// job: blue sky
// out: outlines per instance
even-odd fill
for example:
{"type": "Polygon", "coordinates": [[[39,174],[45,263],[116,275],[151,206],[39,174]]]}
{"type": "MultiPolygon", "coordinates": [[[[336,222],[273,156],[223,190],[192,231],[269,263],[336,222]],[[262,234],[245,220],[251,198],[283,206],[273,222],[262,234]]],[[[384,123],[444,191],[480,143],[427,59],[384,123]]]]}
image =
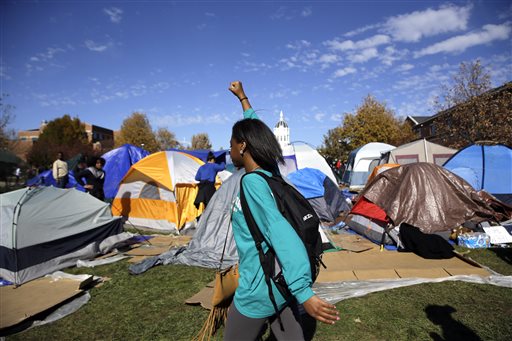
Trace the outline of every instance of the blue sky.
{"type": "Polygon", "coordinates": [[[241,117],[241,105],[227,89],[231,80],[241,80],[254,107],[269,126],[274,126],[282,109],[291,130],[291,141],[305,141],[319,147],[327,130],[339,126],[345,113],[353,112],[369,92],[380,101],[385,101],[397,116],[432,114],[432,100],[462,62],[478,59],[491,71],[493,85],[497,86],[512,80],[512,6],[510,1],[375,1],[3,1],[0,5],[1,32],[0,91],[9,95],[7,103],[14,105],[16,117],[12,125],[16,130],[37,128],[42,120],[50,120],[68,114],[83,121],[116,130],[120,128],[122,121],[135,111],[146,113],[153,128],[165,127],[175,133],[180,142],[189,141],[193,134],[207,132],[215,149],[228,148],[232,124],[241,117]]]}

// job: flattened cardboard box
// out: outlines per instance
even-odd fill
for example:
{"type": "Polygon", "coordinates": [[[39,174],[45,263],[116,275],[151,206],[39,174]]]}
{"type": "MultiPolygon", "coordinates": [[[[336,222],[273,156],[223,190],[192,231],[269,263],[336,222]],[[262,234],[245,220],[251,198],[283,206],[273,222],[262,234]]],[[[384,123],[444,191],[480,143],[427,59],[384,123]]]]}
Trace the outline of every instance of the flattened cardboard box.
{"type": "Polygon", "coordinates": [[[65,279],[56,280],[51,278],[44,277],[26,283],[16,288],[12,285],[10,286],[0,287],[0,329],[13,326],[29,318],[55,306],[81,293],[80,287],[82,282],[77,280],[65,279]]]}
{"type": "Polygon", "coordinates": [[[327,268],[320,267],[320,273],[316,281],[320,283],[344,281],[351,280],[351,271],[357,280],[384,279],[393,279],[419,277],[420,278],[441,278],[456,275],[471,275],[488,276],[491,274],[486,270],[457,257],[439,260],[425,259],[412,253],[407,253],[392,251],[381,251],[377,252],[373,251],[353,253],[355,252],[342,251],[325,253],[322,259],[327,268]]]}

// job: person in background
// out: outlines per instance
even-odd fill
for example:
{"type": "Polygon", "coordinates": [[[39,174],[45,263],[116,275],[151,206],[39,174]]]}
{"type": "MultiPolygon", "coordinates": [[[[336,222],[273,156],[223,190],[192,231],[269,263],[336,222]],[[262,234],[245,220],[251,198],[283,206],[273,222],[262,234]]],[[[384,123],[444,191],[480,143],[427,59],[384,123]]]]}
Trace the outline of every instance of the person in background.
{"type": "Polygon", "coordinates": [[[194,179],[199,182],[199,188],[194,203],[195,206],[198,210],[201,202],[203,202],[205,209],[208,204],[211,198],[214,194],[216,190],[215,185],[217,173],[225,169],[225,163],[223,162],[219,164],[215,163],[215,158],[214,154],[210,151],[207,157],[207,162],[199,168],[194,179]]]}
{"type": "Polygon", "coordinates": [[[104,188],[105,172],[103,169],[107,161],[103,158],[93,158],[91,164],[90,162],[89,167],[76,174],[76,179],[79,184],[85,188],[88,193],[100,200],[104,201],[105,197],[104,192],[104,188]],[[83,179],[85,178],[85,184],[83,179]]]}
{"type": "Polygon", "coordinates": [[[54,179],[55,179],[58,188],[66,188],[66,186],[68,182],[68,167],[67,163],[63,160],[63,154],[62,152],[58,152],[56,161],[54,161],[52,168],[52,173],[54,179]]]}
{"type": "Polygon", "coordinates": [[[19,183],[20,178],[21,174],[21,170],[20,167],[17,167],[14,173],[16,180],[15,179],[15,184],[18,185],[19,183]]]}
{"type": "MultiPolygon", "coordinates": [[[[336,307],[315,295],[312,289],[311,269],[306,248],[294,229],[279,211],[271,190],[266,181],[257,174],[248,174],[241,182],[248,205],[255,220],[266,240],[274,249],[290,291],[294,299],[288,303],[275,287],[273,291],[284,329],[281,330],[269,293],[258,252],[241,208],[239,192],[235,198],[232,211],[232,227],[239,258],[239,284],[236,290],[233,301],[228,311],[224,340],[256,340],[267,320],[275,337],[279,340],[305,340],[306,334],[303,328],[303,317],[300,312],[301,307],[313,318],[327,324],[333,324],[339,319],[336,307]]],[[[278,162],[284,162],[281,149],[272,131],[260,120],[251,106],[240,81],[231,82],[229,89],[241,102],[244,118],[233,125],[230,143],[230,155],[234,165],[245,169],[246,173],[257,171],[269,176],[279,175],[278,162]]]]}

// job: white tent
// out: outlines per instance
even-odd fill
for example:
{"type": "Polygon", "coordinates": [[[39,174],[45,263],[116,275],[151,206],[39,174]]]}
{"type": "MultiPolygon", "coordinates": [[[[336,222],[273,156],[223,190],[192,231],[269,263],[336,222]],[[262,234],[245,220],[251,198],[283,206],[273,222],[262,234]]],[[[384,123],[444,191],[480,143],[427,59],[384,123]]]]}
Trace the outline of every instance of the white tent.
{"type": "Polygon", "coordinates": [[[285,176],[299,169],[310,168],[318,169],[332,180],[336,185],[338,182],[333,172],[333,171],[325,159],[325,158],[320,155],[317,150],[308,144],[303,142],[293,142],[284,149],[283,153],[286,164],[282,167],[280,167],[281,174],[285,176]]]}
{"type": "Polygon", "coordinates": [[[395,146],[378,142],[373,142],[367,144],[352,151],[349,156],[344,173],[342,177],[342,182],[348,185],[351,191],[356,191],[360,190],[364,187],[369,176],[375,167],[378,165],[382,155],[383,154],[395,148],[395,146]]]}

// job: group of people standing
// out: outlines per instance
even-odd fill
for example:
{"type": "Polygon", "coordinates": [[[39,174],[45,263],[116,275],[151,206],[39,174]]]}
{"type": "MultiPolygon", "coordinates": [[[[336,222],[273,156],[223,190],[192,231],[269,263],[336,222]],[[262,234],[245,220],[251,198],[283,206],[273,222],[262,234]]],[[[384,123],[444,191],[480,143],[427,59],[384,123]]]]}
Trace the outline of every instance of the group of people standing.
{"type": "MultiPolygon", "coordinates": [[[[93,158],[86,166],[85,160],[81,160],[74,175],[77,183],[84,187],[87,192],[98,199],[103,201],[105,199],[104,190],[105,172],[103,168],[106,164],[106,160],[100,157],[98,158],[93,158]]],[[[63,153],[59,152],[52,166],[52,174],[56,182],[58,188],[66,188],[69,182],[69,171],[67,162],[63,160],[64,156],[63,153]]]]}

